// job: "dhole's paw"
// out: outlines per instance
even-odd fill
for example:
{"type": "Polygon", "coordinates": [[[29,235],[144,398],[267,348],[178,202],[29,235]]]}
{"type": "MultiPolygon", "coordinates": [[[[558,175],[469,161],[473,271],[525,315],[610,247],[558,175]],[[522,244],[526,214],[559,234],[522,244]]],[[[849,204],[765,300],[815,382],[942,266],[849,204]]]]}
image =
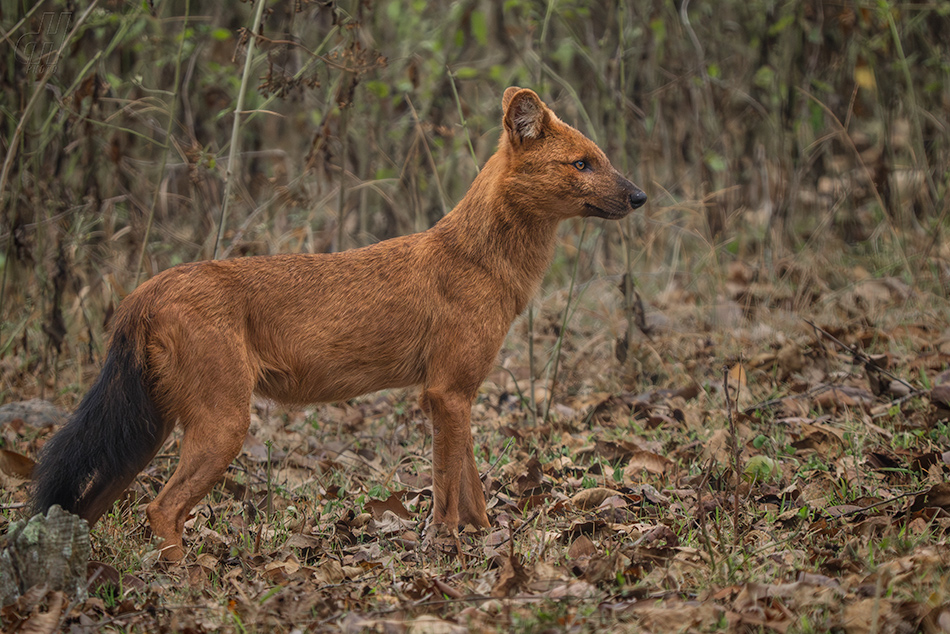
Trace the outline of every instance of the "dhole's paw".
{"type": "Polygon", "coordinates": [[[423,552],[429,555],[458,555],[461,550],[457,528],[440,522],[434,522],[430,514],[426,520],[422,532],[421,546],[423,552]]]}
{"type": "Polygon", "coordinates": [[[181,562],[185,556],[185,552],[181,544],[163,542],[159,547],[160,559],[163,562],[169,564],[176,564],[181,562]]]}
{"type": "Polygon", "coordinates": [[[440,523],[433,523],[430,516],[426,522],[421,541],[422,552],[429,556],[476,557],[482,545],[484,531],[474,526],[467,526],[462,530],[440,523]]]}

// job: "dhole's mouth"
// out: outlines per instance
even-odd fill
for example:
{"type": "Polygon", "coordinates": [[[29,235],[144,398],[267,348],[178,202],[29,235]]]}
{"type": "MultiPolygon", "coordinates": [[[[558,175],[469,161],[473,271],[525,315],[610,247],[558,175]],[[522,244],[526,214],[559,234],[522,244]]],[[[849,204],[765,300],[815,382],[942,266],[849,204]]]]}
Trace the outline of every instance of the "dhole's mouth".
{"type": "Polygon", "coordinates": [[[585,201],[584,206],[587,211],[587,216],[594,216],[606,219],[612,219],[610,220],[619,219],[625,217],[629,211],[629,208],[621,211],[608,211],[585,201]]]}

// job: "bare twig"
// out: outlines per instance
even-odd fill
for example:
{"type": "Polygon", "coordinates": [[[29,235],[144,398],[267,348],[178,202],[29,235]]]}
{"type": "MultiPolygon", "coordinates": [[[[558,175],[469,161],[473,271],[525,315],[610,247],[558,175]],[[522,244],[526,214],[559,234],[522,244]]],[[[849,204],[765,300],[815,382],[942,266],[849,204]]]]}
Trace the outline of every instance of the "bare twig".
{"type": "MultiPolygon", "coordinates": [[[[448,211],[446,203],[448,198],[438,171],[438,167],[430,149],[426,136],[417,112],[413,104],[407,95],[405,99],[412,113],[418,137],[422,142],[435,181],[439,191],[443,214],[444,216],[448,211]]],[[[416,230],[422,231],[423,227],[416,227],[416,230]]]]}
{"type": "Polygon", "coordinates": [[[480,171],[477,157],[472,142],[470,133],[468,129],[461,102],[458,93],[455,81],[455,75],[447,68],[451,87],[458,111],[461,127],[465,133],[468,146],[477,173],[480,171]]]}
{"type": "MultiPolygon", "coordinates": [[[[739,542],[739,487],[741,480],[739,465],[739,454],[738,435],[732,400],[729,389],[729,369],[724,367],[724,393],[731,440],[731,452],[733,475],[735,479],[734,483],[733,536],[733,549],[738,548],[739,542]]],[[[736,383],[736,400],[738,403],[738,396],[741,383],[737,378],[736,383]]]]}
{"type": "Polygon", "coordinates": [[[526,519],[518,528],[511,530],[509,536],[497,544],[496,546],[501,546],[513,540],[513,538],[534,521],[542,512],[543,508],[540,508],[526,519]]]}
{"type": "Polygon", "coordinates": [[[510,438],[502,450],[484,473],[479,477],[483,482],[483,493],[487,503],[494,497],[487,488],[489,484],[487,478],[493,472],[501,458],[505,456],[510,450],[514,442],[514,438],[510,438]]]}
{"type": "Polygon", "coordinates": [[[255,15],[252,31],[249,35],[245,63],[234,113],[228,163],[225,173],[225,185],[217,235],[215,242],[212,258],[217,259],[224,234],[230,197],[234,179],[235,167],[237,160],[241,117],[244,111],[244,101],[252,64],[256,35],[259,31],[265,2],[261,0],[257,0],[255,15]]]}
{"type": "Polygon", "coordinates": [[[920,495],[930,490],[930,487],[916,491],[906,492],[896,496],[859,508],[850,510],[839,515],[836,517],[845,517],[857,514],[882,506],[889,504],[907,497],[920,495]]]}
{"type": "MultiPolygon", "coordinates": [[[[10,171],[14,157],[18,154],[17,147],[22,136],[31,114],[46,86],[56,69],[56,63],[47,65],[45,74],[36,82],[32,97],[20,115],[20,119],[8,146],[8,151],[0,173],[0,201],[5,200],[4,196],[10,171]]],[[[55,55],[54,59],[59,59],[66,47],[71,41],[88,17],[98,4],[98,0],[93,0],[77,21],[70,33],[65,37],[55,55]]],[[[7,209],[13,205],[3,205],[7,209]]]]}
{"type": "Polygon", "coordinates": [[[702,538],[702,542],[706,549],[709,559],[709,566],[713,571],[716,567],[716,558],[713,549],[710,536],[706,522],[706,513],[703,507],[703,491],[708,484],[709,478],[713,465],[713,458],[710,457],[703,471],[702,479],[696,488],[697,496],[697,500],[696,504],[698,521],[702,538]]]}
{"type": "Polygon", "coordinates": [[[558,376],[560,356],[563,340],[566,335],[567,326],[571,312],[571,302],[576,281],[583,244],[587,232],[588,224],[584,223],[578,243],[578,248],[567,293],[567,297],[562,319],[561,327],[555,345],[550,387],[541,423],[547,422],[553,400],[558,376]]]}
{"type": "Polygon", "coordinates": [[[849,346],[844,343],[822,328],[807,319],[802,319],[815,330],[834,343],[854,356],[856,360],[866,367],[873,364],[875,370],[908,388],[913,394],[919,394],[923,392],[916,388],[905,380],[899,377],[885,368],[876,365],[871,357],[855,346],[849,346]]]}
{"type": "Polygon", "coordinates": [[[137,285],[141,275],[143,262],[146,254],[149,237],[153,224],[155,212],[160,195],[161,186],[167,164],[168,154],[172,144],[171,139],[179,94],[181,75],[181,64],[185,40],[186,31],[189,25],[190,1],[186,0],[184,17],[175,66],[174,87],[171,93],[168,111],[168,120],[165,132],[165,142],[160,165],[145,228],[135,274],[132,285],[137,285]]]}

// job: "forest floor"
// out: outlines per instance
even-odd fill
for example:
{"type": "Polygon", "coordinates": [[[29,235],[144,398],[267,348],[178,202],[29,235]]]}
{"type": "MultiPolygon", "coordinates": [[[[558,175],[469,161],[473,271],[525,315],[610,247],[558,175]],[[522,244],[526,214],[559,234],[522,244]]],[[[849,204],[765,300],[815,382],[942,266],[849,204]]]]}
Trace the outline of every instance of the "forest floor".
{"type": "MultiPolygon", "coordinates": [[[[393,391],[336,404],[289,410],[255,401],[251,433],[227,477],[199,506],[185,528],[187,556],[180,565],[161,564],[143,510],[177,465],[178,436],[174,436],[111,513],[92,529],[94,583],[86,601],[63,602],[51,592],[33,592],[0,613],[5,631],[113,631],[574,632],[950,632],[950,483],[950,337],[945,300],[902,279],[871,274],[857,266],[825,275],[796,263],[766,271],[735,262],[719,272],[717,299],[707,302],[672,278],[662,291],[644,297],[646,334],[636,331],[623,365],[616,359],[616,340],[626,330],[615,279],[601,278],[581,287],[567,328],[562,328],[564,290],[540,297],[534,324],[534,354],[545,362],[563,334],[553,405],[545,406],[552,382],[534,382],[538,414],[532,416],[526,318],[515,323],[495,371],[482,387],[471,420],[493,528],[486,534],[463,532],[457,542],[423,547],[420,537],[431,504],[430,437],[414,391],[393,391]]],[[[3,458],[0,530],[22,514],[28,487],[17,470],[53,432],[48,419],[8,415],[0,424],[3,458]]],[[[66,404],[70,386],[52,384],[49,391],[66,404]]],[[[7,403],[37,395],[7,392],[7,403]]],[[[84,371],[86,386],[97,368],[91,363],[84,371]]]]}

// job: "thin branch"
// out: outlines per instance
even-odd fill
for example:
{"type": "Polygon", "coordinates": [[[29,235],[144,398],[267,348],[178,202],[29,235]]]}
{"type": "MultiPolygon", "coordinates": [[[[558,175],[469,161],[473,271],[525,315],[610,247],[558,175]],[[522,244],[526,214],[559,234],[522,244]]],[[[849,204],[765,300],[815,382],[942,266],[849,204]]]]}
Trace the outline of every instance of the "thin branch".
{"type": "Polygon", "coordinates": [[[913,393],[922,393],[922,391],[916,388],[905,380],[899,377],[885,368],[879,366],[865,353],[855,346],[853,347],[847,345],[822,328],[807,319],[802,318],[805,322],[828,339],[853,355],[861,364],[865,366],[873,365],[875,370],[908,388],[913,393]]]}
{"type": "Polygon", "coordinates": [[[260,28],[264,6],[264,0],[257,0],[256,9],[252,31],[249,36],[244,69],[236,105],[234,115],[227,168],[225,172],[225,185],[222,206],[212,259],[217,259],[223,238],[227,219],[227,213],[233,185],[235,167],[237,159],[241,116],[244,111],[244,99],[249,80],[256,38],[260,28]]]}
{"type": "Polygon", "coordinates": [[[167,164],[169,150],[172,144],[171,140],[175,119],[176,109],[179,98],[179,87],[181,76],[181,63],[190,10],[190,0],[186,0],[184,18],[182,25],[181,36],[175,65],[174,86],[168,110],[168,120],[165,131],[165,143],[162,150],[162,156],[149,211],[133,282],[133,285],[138,285],[147,248],[150,234],[153,224],[157,202],[160,197],[160,191],[167,164]]]}
{"type": "MultiPolygon", "coordinates": [[[[57,64],[53,63],[48,65],[45,73],[35,85],[35,89],[32,96],[20,116],[20,120],[8,145],[7,155],[0,172],[0,201],[6,200],[2,197],[6,189],[8,179],[13,160],[18,153],[16,149],[23,134],[31,113],[56,69],[57,64]]],[[[60,58],[65,48],[71,41],[98,3],[98,0],[93,0],[83,14],[79,18],[71,31],[63,40],[53,59],[56,60],[60,58]]]]}

